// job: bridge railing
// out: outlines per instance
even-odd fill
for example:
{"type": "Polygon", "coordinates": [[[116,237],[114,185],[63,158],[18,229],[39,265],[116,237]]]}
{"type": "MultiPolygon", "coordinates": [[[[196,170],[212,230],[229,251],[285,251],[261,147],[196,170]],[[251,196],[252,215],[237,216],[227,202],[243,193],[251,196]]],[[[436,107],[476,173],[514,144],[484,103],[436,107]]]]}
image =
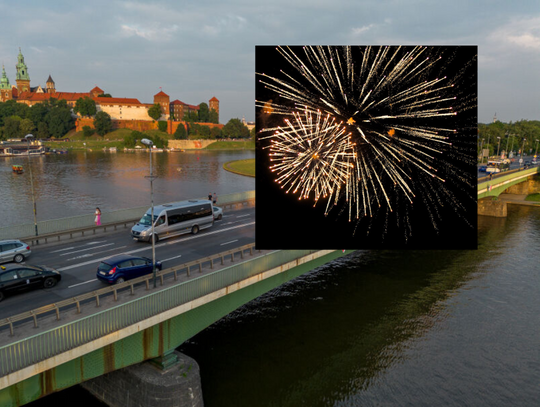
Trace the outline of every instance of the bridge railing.
{"type": "MultiPolygon", "coordinates": [[[[8,226],[0,228],[0,239],[24,239],[36,244],[41,240],[46,241],[52,237],[57,237],[61,234],[72,232],[78,232],[95,231],[101,229],[105,229],[122,225],[126,226],[139,220],[150,206],[139,206],[141,207],[130,208],[109,212],[103,212],[101,218],[102,225],[98,227],[94,223],[95,215],[85,215],[42,221],[37,222],[38,226],[39,237],[35,237],[35,227],[33,223],[29,224],[8,226]]],[[[255,191],[244,192],[228,194],[220,196],[218,200],[218,206],[226,206],[236,202],[249,201],[255,199],[255,191]]],[[[207,198],[196,198],[198,199],[208,199],[207,198]]]]}
{"type": "Polygon", "coordinates": [[[525,170],[515,171],[509,172],[505,172],[504,175],[499,175],[491,180],[480,182],[478,185],[478,194],[484,193],[489,186],[499,186],[507,184],[515,180],[516,179],[525,178],[540,172],[540,167],[535,167],[525,170]]]}
{"type": "MultiPolygon", "coordinates": [[[[277,251],[212,272],[140,297],[44,331],[15,341],[0,348],[0,377],[30,366],[159,314],[278,266],[315,252],[311,250],[295,250],[293,251],[277,251]]],[[[76,312],[81,313],[81,304],[90,301],[95,303],[98,308],[106,295],[113,296],[114,301],[118,301],[118,292],[122,290],[127,296],[134,295],[136,290],[149,289],[152,275],[143,277],[44,307],[1,321],[0,326],[10,328],[2,335],[16,335],[17,324],[26,321],[38,327],[38,316],[53,315],[60,321],[65,310],[77,308],[76,312]]],[[[240,248],[162,271],[159,275],[161,285],[166,276],[177,278],[179,272],[186,269],[189,274],[194,266],[200,271],[204,262],[209,262],[212,268],[216,259],[223,263],[228,256],[232,262],[236,253],[243,257],[248,250],[252,253],[255,245],[251,244],[240,248]]]]}

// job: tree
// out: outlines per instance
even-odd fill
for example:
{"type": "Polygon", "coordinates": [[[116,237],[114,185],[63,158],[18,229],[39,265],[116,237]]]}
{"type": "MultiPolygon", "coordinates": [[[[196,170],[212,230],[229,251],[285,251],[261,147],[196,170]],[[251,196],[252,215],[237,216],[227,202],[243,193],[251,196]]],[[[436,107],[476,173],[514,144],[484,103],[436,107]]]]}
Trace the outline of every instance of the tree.
{"type": "Polygon", "coordinates": [[[139,136],[140,133],[137,131],[133,131],[128,135],[124,137],[124,146],[127,148],[134,148],[136,144],[137,140],[139,140],[144,137],[139,136]]]}
{"type": "Polygon", "coordinates": [[[95,132],[95,129],[93,129],[89,126],[83,126],[83,135],[84,137],[88,137],[92,136],[95,132]]]}
{"type": "Polygon", "coordinates": [[[219,116],[216,110],[215,109],[211,109],[209,113],[209,122],[212,123],[218,124],[219,122],[219,116]]]}
{"type": "Polygon", "coordinates": [[[37,128],[37,132],[36,136],[41,139],[45,139],[50,137],[50,133],[49,132],[47,123],[44,121],[40,122],[39,121],[37,128]]]}
{"type": "Polygon", "coordinates": [[[76,103],[75,107],[73,109],[75,113],[79,113],[81,116],[85,116],[90,117],[95,115],[97,111],[95,101],[89,98],[90,97],[85,97],[83,98],[79,98],[76,103]]]}
{"type": "Polygon", "coordinates": [[[162,116],[161,107],[158,103],[155,103],[153,106],[148,109],[148,114],[152,119],[157,120],[162,116]]]}
{"type": "Polygon", "coordinates": [[[199,110],[198,114],[199,122],[205,122],[203,123],[209,122],[209,109],[207,104],[203,102],[199,104],[199,110]]]}
{"type": "Polygon", "coordinates": [[[28,118],[33,122],[35,126],[39,129],[39,124],[43,122],[49,110],[47,104],[43,103],[37,103],[31,107],[28,114],[28,118]]]}
{"type": "Polygon", "coordinates": [[[158,129],[162,132],[167,132],[167,128],[168,126],[167,121],[158,121],[158,129]]]}
{"type": "Polygon", "coordinates": [[[6,139],[15,138],[21,138],[22,136],[20,126],[22,119],[17,116],[11,116],[4,119],[4,135],[6,139]]]}
{"type": "Polygon", "coordinates": [[[20,129],[22,136],[33,133],[36,128],[31,119],[26,118],[21,120],[20,125],[20,129]]]}
{"type": "Polygon", "coordinates": [[[95,115],[94,122],[94,126],[98,135],[103,136],[107,133],[111,131],[112,127],[112,123],[110,115],[105,112],[101,111],[95,115]]]}
{"type": "Polygon", "coordinates": [[[211,128],[211,138],[215,139],[219,139],[222,138],[221,130],[220,128],[216,126],[211,128]]]}
{"type": "Polygon", "coordinates": [[[98,97],[107,97],[111,98],[112,97],[111,94],[107,93],[102,94],[98,95],[98,97]]]}
{"type": "Polygon", "coordinates": [[[187,139],[188,138],[187,134],[186,129],[182,123],[180,123],[177,128],[174,134],[173,135],[174,139],[183,140],[187,139]]]}
{"type": "Polygon", "coordinates": [[[197,111],[189,111],[184,114],[184,121],[193,123],[199,121],[199,117],[197,111]]]}
{"type": "Polygon", "coordinates": [[[64,136],[68,131],[75,127],[75,123],[70,110],[65,104],[59,104],[52,108],[46,115],[45,120],[48,126],[49,134],[56,138],[60,138],[64,136]]]}
{"type": "Polygon", "coordinates": [[[239,118],[234,118],[229,120],[229,122],[224,126],[222,130],[222,134],[226,137],[233,138],[249,138],[249,132],[248,128],[244,125],[242,123],[239,118]]]}

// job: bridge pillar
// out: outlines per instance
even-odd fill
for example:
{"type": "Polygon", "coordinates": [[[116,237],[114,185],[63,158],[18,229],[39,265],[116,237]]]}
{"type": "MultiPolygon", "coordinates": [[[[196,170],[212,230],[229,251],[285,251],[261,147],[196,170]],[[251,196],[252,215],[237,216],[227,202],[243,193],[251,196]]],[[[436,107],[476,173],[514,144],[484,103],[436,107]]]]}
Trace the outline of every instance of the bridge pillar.
{"type": "Polygon", "coordinates": [[[154,360],[131,366],[115,371],[80,384],[97,398],[111,407],[152,407],[156,406],[165,407],[204,407],[198,364],[194,359],[173,350],[154,360]]]}
{"type": "Polygon", "coordinates": [[[487,198],[481,199],[478,202],[478,215],[490,216],[497,217],[507,217],[507,203],[499,199],[494,199],[492,196],[487,198]]]}

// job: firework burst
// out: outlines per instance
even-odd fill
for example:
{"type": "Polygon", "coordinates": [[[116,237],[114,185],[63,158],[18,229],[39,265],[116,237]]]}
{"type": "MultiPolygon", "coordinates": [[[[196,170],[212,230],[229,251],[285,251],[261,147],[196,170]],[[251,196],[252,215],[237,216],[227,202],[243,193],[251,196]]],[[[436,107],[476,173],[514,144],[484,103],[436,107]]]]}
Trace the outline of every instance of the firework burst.
{"type": "Polygon", "coordinates": [[[434,230],[441,219],[438,207],[449,203],[440,201],[442,196],[454,202],[454,208],[459,209],[462,205],[450,191],[449,184],[461,190],[471,183],[471,177],[460,173],[460,163],[470,164],[467,151],[456,152],[455,144],[463,145],[458,114],[476,108],[474,90],[454,86],[463,77],[445,75],[445,66],[456,63],[451,51],[459,47],[337,47],[307,46],[303,47],[277,47],[277,51],[283,58],[284,63],[278,74],[257,73],[259,83],[273,99],[257,100],[256,105],[275,126],[258,125],[259,141],[266,143],[276,181],[285,191],[299,195],[300,199],[313,199],[314,204],[323,199],[327,199],[325,214],[343,200],[340,213],[346,210],[349,221],[378,215],[383,209],[386,217],[397,210],[405,216],[411,211],[403,207],[421,201],[424,205],[434,230]],[[448,175],[457,174],[461,175],[448,180],[448,175]]]}

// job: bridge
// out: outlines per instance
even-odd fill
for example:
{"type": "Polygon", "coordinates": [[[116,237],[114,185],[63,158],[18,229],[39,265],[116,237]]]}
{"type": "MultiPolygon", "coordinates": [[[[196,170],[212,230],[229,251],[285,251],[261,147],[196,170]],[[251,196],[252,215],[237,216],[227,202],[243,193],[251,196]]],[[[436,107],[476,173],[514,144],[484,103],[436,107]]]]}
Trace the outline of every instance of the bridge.
{"type": "MultiPolygon", "coordinates": [[[[80,383],[110,405],[129,405],[129,398],[150,405],[171,405],[181,399],[190,405],[200,405],[201,395],[196,362],[174,351],[183,342],[242,305],[292,279],[349,252],[335,251],[259,251],[254,247],[253,192],[245,196],[224,197],[220,204],[227,208],[223,221],[207,231],[160,243],[156,249],[157,256],[170,256],[171,260],[164,260],[164,270],[158,273],[157,288],[153,288],[152,275],[104,288],[97,282],[90,280],[104,248],[98,249],[95,260],[77,258],[88,248],[127,243],[129,221],[118,219],[100,227],[80,225],[70,230],[49,231],[42,237],[34,242],[33,253],[37,261],[54,262],[62,254],[71,253],[59,265],[63,275],[61,285],[49,290],[39,290],[7,299],[2,303],[4,310],[0,320],[0,407],[20,406],[51,393],[80,383]],[[227,250],[226,240],[244,244],[227,250]],[[96,238],[109,239],[111,243],[93,244],[96,238]],[[5,308],[18,311],[17,315],[5,314],[5,308]],[[57,301],[51,302],[53,293],[57,301]]],[[[148,250],[151,245],[129,242],[132,246],[123,249],[134,251],[148,250]]]]}
{"type": "Polygon", "coordinates": [[[514,170],[494,176],[492,180],[487,177],[479,179],[478,188],[478,214],[488,216],[503,217],[507,217],[507,206],[509,203],[533,206],[540,206],[540,203],[524,201],[522,198],[529,194],[540,192],[540,179],[538,175],[540,172],[540,167],[534,167],[529,169],[524,169],[514,170]],[[518,199],[511,199],[518,196],[522,196],[518,199]]]}

